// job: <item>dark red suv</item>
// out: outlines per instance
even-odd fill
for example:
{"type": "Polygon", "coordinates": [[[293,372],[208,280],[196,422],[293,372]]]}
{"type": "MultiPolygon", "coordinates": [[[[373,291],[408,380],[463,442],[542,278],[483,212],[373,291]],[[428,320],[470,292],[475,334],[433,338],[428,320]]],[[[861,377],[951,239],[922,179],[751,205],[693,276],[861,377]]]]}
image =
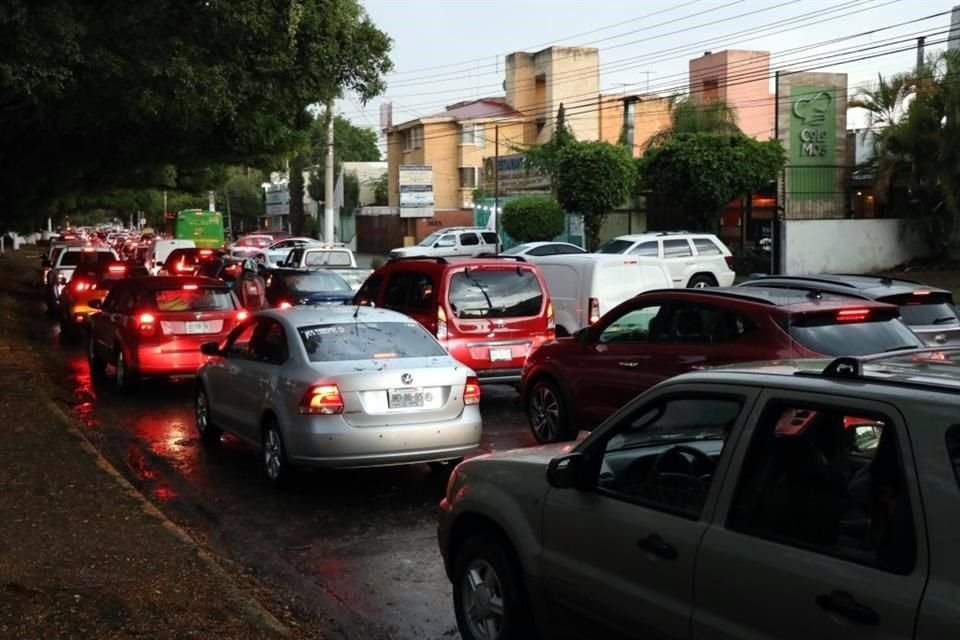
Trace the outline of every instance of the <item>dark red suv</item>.
{"type": "Polygon", "coordinates": [[[356,294],[353,304],[369,304],[398,311],[414,318],[435,335],[453,357],[474,370],[481,382],[494,383],[519,382],[522,368],[529,352],[541,344],[554,338],[554,318],[546,284],[536,265],[508,258],[402,258],[391,261],[372,274],[356,294]]]}
{"type": "Polygon", "coordinates": [[[594,427],[633,398],[664,379],[698,368],[744,362],[823,356],[854,356],[922,347],[923,343],[900,320],[897,306],[831,294],[784,289],[751,287],[647,291],[625,302],[604,315],[599,322],[569,337],[545,344],[531,354],[523,368],[521,388],[534,437],[542,443],[571,439],[579,429],[594,427]]]}

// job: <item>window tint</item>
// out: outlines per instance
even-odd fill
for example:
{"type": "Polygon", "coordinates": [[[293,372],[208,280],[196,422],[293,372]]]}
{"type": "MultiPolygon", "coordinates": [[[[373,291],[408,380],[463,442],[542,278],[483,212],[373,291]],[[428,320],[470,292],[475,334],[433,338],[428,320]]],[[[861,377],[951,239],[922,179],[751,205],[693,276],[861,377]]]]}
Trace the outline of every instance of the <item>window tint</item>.
{"type": "Polygon", "coordinates": [[[241,325],[232,331],[227,341],[225,352],[228,357],[248,357],[249,346],[254,332],[259,323],[255,321],[251,321],[246,324],[241,325]]]}
{"type": "Polygon", "coordinates": [[[359,289],[354,299],[354,303],[364,305],[377,304],[380,290],[383,280],[383,275],[373,275],[366,280],[359,289]]]}
{"type": "Polygon", "coordinates": [[[287,290],[296,293],[305,293],[339,291],[350,291],[350,287],[344,279],[338,275],[327,272],[315,272],[310,274],[305,273],[286,275],[283,278],[287,290]]]}
{"type": "Polygon", "coordinates": [[[456,236],[452,234],[445,234],[438,239],[436,246],[439,247],[452,247],[456,246],[456,236]]]}
{"type": "Polygon", "coordinates": [[[724,344],[738,339],[754,331],[756,326],[749,318],[723,308],[704,305],[674,305],[664,306],[650,306],[629,312],[606,328],[600,335],[600,342],[647,342],[665,344],[724,344]]]}
{"type": "Polygon", "coordinates": [[[859,356],[895,350],[902,347],[921,347],[922,343],[904,324],[897,319],[883,321],[831,324],[823,324],[811,326],[790,326],[790,335],[805,347],[819,354],[834,356],[859,356]]]}
{"type": "Polygon", "coordinates": [[[711,239],[705,238],[694,238],[693,242],[698,254],[702,256],[711,255],[722,255],[722,251],[711,239]]]}
{"type": "Polygon", "coordinates": [[[763,412],[745,457],[728,521],[729,529],[904,574],[911,572],[915,559],[915,536],[901,453],[892,423],[883,416],[847,416],[845,410],[775,401],[763,412]]]}
{"type": "Polygon", "coordinates": [[[742,403],[736,398],[686,397],[666,399],[653,406],[646,406],[627,418],[622,427],[607,442],[598,484],[601,488],[643,503],[648,506],[678,513],[693,518],[699,517],[726,439],[740,414],[742,403]]]}
{"type": "Polygon", "coordinates": [[[629,253],[632,255],[644,257],[658,257],[659,253],[658,244],[655,240],[650,242],[645,242],[640,244],[629,253]]]}
{"type": "Polygon", "coordinates": [[[384,299],[384,306],[390,309],[403,310],[431,310],[434,299],[434,286],[432,278],[427,273],[415,272],[395,272],[390,276],[384,299]]]}
{"type": "Polygon", "coordinates": [[[643,343],[650,342],[651,326],[660,313],[661,309],[660,305],[652,305],[629,311],[606,327],[599,336],[599,343],[643,343]]]}
{"type": "Polygon", "coordinates": [[[233,308],[233,302],[229,291],[225,289],[201,288],[190,289],[182,288],[155,290],[152,295],[155,308],[162,312],[188,312],[229,310],[233,308]]]}
{"type": "Polygon", "coordinates": [[[960,425],[956,425],[947,430],[946,441],[947,449],[958,484],[960,486],[960,425]]]}
{"type": "Polygon", "coordinates": [[[361,360],[443,356],[447,353],[419,323],[413,322],[366,323],[356,322],[306,326],[299,328],[299,334],[311,362],[361,360]]]}
{"type": "Polygon", "coordinates": [[[553,245],[556,254],[575,254],[586,253],[582,248],[572,245],[562,244],[553,245]]]}
{"type": "Polygon", "coordinates": [[[351,266],[351,260],[350,253],[346,251],[340,251],[332,250],[330,251],[309,251],[306,253],[305,266],[309,267],[318,266],[351,266]]]}
{"type": "Polygon", "coordinates": [[[288,346],[285,331],[280,323],[273,320],[263,320],[258,325],[250,341],[249,354],[251,359],[268,364],[281,364],[288,359],[288,346]]]}
{"type": "Polygon", "coordinates": [[[498,235],[494,232],[481,232],[481,235],[485,243],[495,245],[498,243],[498,235]]]}
{"type": "MultiPolygon", "coordinates": [[[[529,244],[523,243],[525,244],[519,244],[514,246],[500,253],[503,255],[517,255],[523,252],[528,248],[529,244]]],[[[527,252],[531,255],[543,255],[541,254],[534,254],[532,249],[531,251],[527,252]]]]}
{"type": "Polygon", "coordinates": [[[692,256],[692,252],[689,243],[686,239],[675,239],[671,240],[663,240],[663,252],[664,258],[675,258],[692,256]]]}
{"type": "Polygon", "coordinates": [[[607,254],[621,254],[627,251],[633,245],[633,241],[625,240],[613,239],[601,245],[596,251],[596,253],[607,254]]]}
{"type": "Polygon", "coordinates": [[[958,322],[957,313],[952,304],[952,299],[949,294],[934,292],[928,292],[921,295],[911,295],[891,296],[878,299],[880,301],[899,306],[902,320],[909,325],[948,325],[958,322]]]}
{"type": "Polygon", "coordinates": [[[529,250],[526,254],[533,256],[540,256],[555,255],[555,245],[542,245],[529,250]]]}
{"type": "Polygon", "coordinates": [[[449,301],[451,310],[457,318],[498,318],[532,316],[539,314],[543,301],[544,295],[536,275],[531,269],[516,269],[507,270],[467,270],[453,274],[450,282],[449,301]]]}
{"type": "Polygon", "coordinates": [[[478,236],[474,233],[464,233],[460,235],[460,244],[463,246],[475,246],[480,244],[480,240],[478,236]]]}

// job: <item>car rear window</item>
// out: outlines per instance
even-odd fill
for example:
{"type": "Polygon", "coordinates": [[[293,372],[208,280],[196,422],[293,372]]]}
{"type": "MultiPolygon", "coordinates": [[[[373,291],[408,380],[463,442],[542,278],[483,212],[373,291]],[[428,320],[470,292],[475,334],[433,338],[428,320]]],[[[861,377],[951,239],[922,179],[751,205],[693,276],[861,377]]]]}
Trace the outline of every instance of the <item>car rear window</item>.
{"type": "Polygon", "coordinates": [[[351,262],[350,253],[345,251],[314,251],[306,253],[305,266],[343,266],[347,267],[351,266],[351,262]]]}
{"type": "Polygon", "coordinates": [[[609,254],[622,254],[634,244],[632,241],[613,239],[603,244],[597,249],[596,253],[609,254]]]}
{"type": "Polygon", "coordinates": [[[789,334],[798,342],[805,347],[817,353],[830,356],[857,356],[894,351],[900,349],[923,347],[923,343],[900,321],[894,317],[874,321],[852,322],[822,322],[807,324],[803,326],[794,325],[790,327],[789,334]]]}
{"type": "Polygon", "coordinates": [[[233,302],[229,291],[225,289],[205,287],[188,288],[182,287],[155,290],[153,294],[156,307],[158,311],[167,312],[189,312],[229,310],[233,308],[233,302]]]}
{"type": "Polygon", "coordinates": [[[544,296],[535,272],[529,269],[517,269],[505,270],[480,270],[474,269],[456,273],[451,278],[449,297],[451,311],[459,318],[500,318],[534,316],[540,312],[544,296]]]}
{"type": "Polygon", "coordinates": [[[906,324],[914,326],[946,324],[958,323],[957,311],[953,308],[951,296],[945,293],[928,293],[919,295],[894,296],[880,299],[880,301],[900,306],[901,317],[906,324]]]}
{"type": "Polygon", "coordinates": [[[300,327],[298,330],[309,358],[311,362],[406,358],[443,356],[447,354],[436,340],[417,322],[384,322],[374,323],[356,322],[352,323],[337,323],[300,327]]]}
{"type": "Polygon", "coordinates": [[[291,292],[300,293],[322,292],[333,291],[351,291],[350,287],[344,279],[334,274],[317,272],[310,274],[295,274],[284,276],[284,282],[286,286],[291,292]]]}
{"type": "Polygon", "coordinates": [[[693,241],[699,255],[723,255],[721,250],[710,238],[694,238],[693,241]]]}

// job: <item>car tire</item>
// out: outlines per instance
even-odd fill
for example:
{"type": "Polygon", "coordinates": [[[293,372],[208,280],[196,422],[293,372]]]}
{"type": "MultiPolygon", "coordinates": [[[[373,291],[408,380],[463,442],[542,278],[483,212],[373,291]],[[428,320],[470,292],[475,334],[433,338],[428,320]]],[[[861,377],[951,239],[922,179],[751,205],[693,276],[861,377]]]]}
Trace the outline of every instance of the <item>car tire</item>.
{"type": "Polygon", "coordinates": [[[461,457],[453,459],[438,461],[432,461],[427,464],[432,472],[438,474],[448,474],[464,459],[461,457]]]}
{"type": "Polygon", "coordinates": [[[505,640],[536,638],[524,589],[521,569],[504,547],[493,535],[480,534],[465,541],[454,557],[452,577],[454,606],[458,628],[464,640],[505,640]]]}
{"type": "Polygon", "coordinates": [[[688,280],[687,288],[705,288],[717,286],[717,282],[712,276],[703,274],[697,274],[688,280]]]}
{"type": "Polygon", "coordinates": [[[209,397],[202,383],[198,383],[196,388],[195,399],[195,420],[198,432],[201,439],[205,444],[212,445],[219,444],[221,440],[222,431],[213,423],[211,417],[209,397]]]}
{"type": "Polygon", "coordinates": [[[535,380],[528,393],[526,399],[528,420],[533,434],[539,444],[549,444],[571,439],[569,432],[567,409],[565,399],[556,384],[546,379],[535,380]]]}
{"type": "Polygon", "coordinates": [[[135,391],[139,383],[139,377],[136,371],[130,368],[123,350],[122,346],[118,345],[115,363],[115,377],[118,389],[124,393],[131,393],[135,391]]]}
{"type": "Polygon", "coordinates": [[[94,380],[103,380],[106,375],[106,364],[103,359],[97,356],[94,338],[90,334],[87,344],[87,357],[88,365],[91,375],[94,380]]]}
{"type": "Polygon", "coordinates": [[[284,441],[276,418],[271,416],[264,420],[262,435],[261,458],[264,474],[269,483],[277,487],[285,486],[289,480],[291,473],[287,459],[284,441]]]}

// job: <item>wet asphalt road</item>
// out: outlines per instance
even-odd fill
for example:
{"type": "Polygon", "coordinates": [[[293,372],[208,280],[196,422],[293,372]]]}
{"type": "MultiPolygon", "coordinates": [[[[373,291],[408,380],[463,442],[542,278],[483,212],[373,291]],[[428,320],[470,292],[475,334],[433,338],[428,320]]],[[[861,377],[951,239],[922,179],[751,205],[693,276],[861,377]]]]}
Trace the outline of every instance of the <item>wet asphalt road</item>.
{"type": "MultiPolygon", "coordinates": [[[[328,638],[360,639],[457,638],[449,587],[436,544],[435,511],[445,489],[446,476],[431,472],[426,465],[343,471],[313,471],[301,473],[293,487],[279,492],[262,481],[256,451],[228,435],[218,448],[201,444],[194,427],[192,379],[145,381],[133,396],[121,395],[110,382],[94,384],[87,368],[83,345],[60,345],[58,327],[44,316],[38,289],[34,289],[21,325],[31,346],[44,356],[59,401],[78,417],[91,441],[111,463],[171,519],[268,589],[291,611],[284,619],[315,628],[328,638]]],[[[484,439],[479,453],[534,444],[516,392],[509,386],[492,386],[483,388],[484,439]]]]}

